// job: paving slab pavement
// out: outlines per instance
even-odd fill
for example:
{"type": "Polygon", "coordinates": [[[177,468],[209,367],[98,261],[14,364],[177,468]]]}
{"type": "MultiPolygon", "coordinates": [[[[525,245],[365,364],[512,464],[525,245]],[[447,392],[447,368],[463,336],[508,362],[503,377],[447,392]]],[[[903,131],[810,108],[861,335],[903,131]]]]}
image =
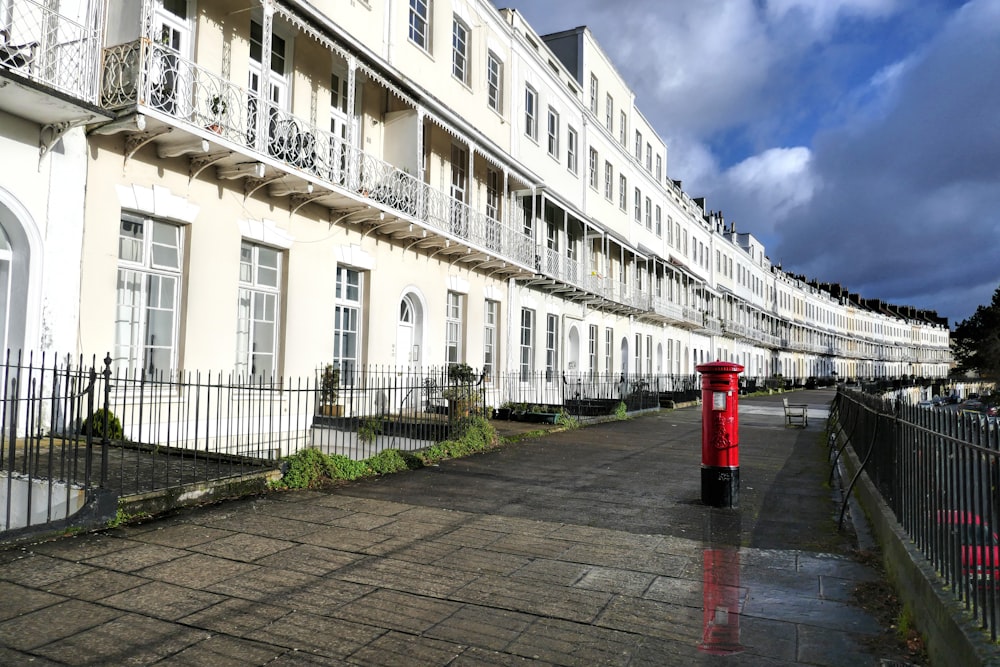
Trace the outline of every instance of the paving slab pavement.
{"type": "Polygon", "coordinates": [[[854,536],[835,530],[835,494],[825,483],[828,470],[822,437],[823,415],[833,391],[805,391],[795,397],[813,410],[809,429],[784,428],[779,396],[743,400],[740,417],[741,496],[738,510],[708,508],[700,503],[700,408],[686,408],[549,435],[437,466],[319,491],[283,492],[187,510],[148,523],[0,550],[0,664],[68,665],[604,665],[875,665],[883,657],[871,642],[882,630],[875,619],[851,603],[853,586],[879,575],[854,558],[854,536]]]}

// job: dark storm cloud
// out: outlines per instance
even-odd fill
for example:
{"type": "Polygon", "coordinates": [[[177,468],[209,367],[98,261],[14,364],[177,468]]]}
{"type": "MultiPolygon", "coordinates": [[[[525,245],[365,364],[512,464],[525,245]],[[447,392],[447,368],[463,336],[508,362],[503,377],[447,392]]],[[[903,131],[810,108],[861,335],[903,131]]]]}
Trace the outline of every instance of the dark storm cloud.
{"type": "Polygon", "coordinates": [[[775,253],[785,259],[785,267],[824,280],[835,280],[870,296],[932,308],[953,321],[966,318],[978,304],[986,303],[1000,280],[1000,119],[1000,1],[970,2],[953,17],[924,52],[916,55],[888,81],[890,102],[883,114],[856,125],[845,124],[816,138],[811,173],[820,185],[812,200],[791,212],[775,229],[780,239],[775,253]]]}

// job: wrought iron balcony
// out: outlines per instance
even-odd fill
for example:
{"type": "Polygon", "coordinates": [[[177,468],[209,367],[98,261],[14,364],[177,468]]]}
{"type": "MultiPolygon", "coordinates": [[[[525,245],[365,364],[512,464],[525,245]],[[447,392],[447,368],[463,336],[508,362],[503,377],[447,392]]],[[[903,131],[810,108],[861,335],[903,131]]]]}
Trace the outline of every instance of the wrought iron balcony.
{"type": "MultiPolygon", "coordinates": [[[[498,221],[367,152],[352,145],[333,133],[288,112],[254,93],[184,58],[170,48],[144,39],[106,49],[100,103],[106,108],[120,110],[134,109],[173,127],[186,128],[192,135],[260,161],[264,167],[246,172],[262,176],[266,167],[300,177],[309,200],[322,204],[326,195],[331,206],[348,198],[358,202],[370,201],[402,221],[402,226],[389,227],[395,220],[386,223],[386,233],[416,224],[421,227],[428,246],[443,238],[442,245],[470,255],[470,261],[510,263],[513,272],[532,270],[534,261],[534,243],[516,220],[498,221]]],[[[410,229],[407,238],[422,238],[410,229]]]]}
{"type": "Polygon", "coordinates": [[[96,104],[98,96],[98,82],[97,77],[100,49],[100,34],[94,16],[81,16],[76,19],[58,11],[58,3],[29,0],[10,0],[0,4],[0,69],[86,102],[96,104]]]}

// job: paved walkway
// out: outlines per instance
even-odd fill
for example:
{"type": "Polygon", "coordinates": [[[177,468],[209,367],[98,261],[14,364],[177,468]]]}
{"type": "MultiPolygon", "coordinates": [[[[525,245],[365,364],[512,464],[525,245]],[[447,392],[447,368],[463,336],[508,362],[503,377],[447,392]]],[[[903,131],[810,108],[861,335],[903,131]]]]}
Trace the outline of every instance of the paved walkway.
{"type": "Polygon", "coordinates": [[[823,411],[833,392],[811,391],[795,396],[815,408],[809,429],[784,429],[779,397],[744,400],[741,416],[741,509],[709,509],[700,503],[700,408],[689,408],[549,435],[482,455],[326,491],[289,492],[213,505],[135,526],[0,551],[0,664],[189,665],[622,665],[873,665],[879,661],[868,640],[882,631],[874,619],[850,603],[853,585],[877,575],[852,558],[852,538],[836,532],[821,431],[823,411]]]}

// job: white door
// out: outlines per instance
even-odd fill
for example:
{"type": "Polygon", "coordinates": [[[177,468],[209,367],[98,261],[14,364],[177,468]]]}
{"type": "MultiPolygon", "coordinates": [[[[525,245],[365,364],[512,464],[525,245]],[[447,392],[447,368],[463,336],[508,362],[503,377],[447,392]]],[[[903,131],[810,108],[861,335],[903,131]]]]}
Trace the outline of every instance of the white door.
{"type": "Polygon", "coordinates": [[[414,347],[414,329],[416,316],[414,307],[409,297],[404,297],[400,303],[400,310],[397,330],[395,356],[395,362],[398,367],[406,367],[419,364],[419,349],[414,347]]]}
{"type": "Polygon", "coordinates": [[[153,38],[155,42],[150,72],[150,106],[172,115],[186,117],[191,108],[192,97],[190,72],[181,59],[190,59],[191,51],[191,33],[187,0],[165,0],[154,9],[154,31],[153,38]]]}
{"type": "Polygon", "coordinates": [[[281,116],[287,105],[288,85],[286,71],[288,57],[286,40],[272,31],[271,40],[270,68],[267,94],[261,92],[262,73],[265,60],[263,52],[263,26],[259,21],[251,20],[250,58],[248,69],[248,86],[251,93],[248,100],[248,143],[255,143],[258,122],[261,117],[266,118],[268,123],[266,143],[269,147],[271,153],[283,158],[288,157],[282,153],[287,151],[287,128],[283,127],[285,119],[281,116]]]}

